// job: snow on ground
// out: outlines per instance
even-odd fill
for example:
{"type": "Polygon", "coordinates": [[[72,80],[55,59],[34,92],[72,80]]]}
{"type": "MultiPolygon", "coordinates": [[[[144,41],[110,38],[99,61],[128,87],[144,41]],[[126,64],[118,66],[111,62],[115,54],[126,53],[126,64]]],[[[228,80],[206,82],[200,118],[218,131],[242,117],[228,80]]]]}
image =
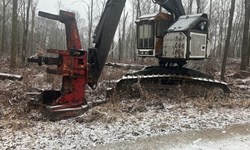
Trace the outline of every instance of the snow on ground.
{"type": "Polygon", "coordinates": [[[121,142],[110,144],[102,145],[98,145],[92,149],[99,150],[135,150],[133,149],[140,150],[170,150],[168,149],[175,150],[222,150],[226,149],[235,150],[246,150],[250,148],[250,124],[245,124],[243,125],[238,125],[228,126],[223,129],[210,129],[195,131],[196,130],[178,133],[174,133],[163,136],[157,136],[141,139],[136,140],[132,142],[121,142]]]}
{"type": "Polygon", "coordinates": [[[250,122],[250,110],[241,108],[229,109],[225,108],[211,109],[206,112],[202,112],[195,108],[191,105],[187,104],[184,109],[179,105],[166,106],[164,110],[153,110],[142,112],[136,112],[131,114],[125,113],[112,114],[112,111],[103,114],[97,119],[92,122],[80,121],[82,117],[86,118],[92,115],[93,117],[100,108],[96,108],[80,117],[56,122],[42,121],[29,121],[23,120],[1,121],[0,126],[0,147],[3,149],[75,149],[91,148],[97,144],[104,144],[122,141],[131,141],[139,138],[143,138],[161,135],[165,135],[176,132],[183,132],[189,130],[196,130],[214,128],[223,128],[227,125],[238,124],[242,124],[250,122]]]}
{"type": "MultiPolygon", "coordinates": [[[[142,138],[162,136],[194,130],[221,129],[229,125],[250,123],[250,105],[249,74],[245,75],[241,73],[235,77],[228,77],[230,86],[232,89],[232,94],[222,99],[220,95],[211,96],[219,99],[191,98],[183,97],[177,94],[172,99],[168,96],[164,98],[155,97],[151,95],[147,95],[143,98],[137,99],[119,99],[97,107],[78,117],[55,122],[51,122],[41,117],[39,107],[31,104],[25,93],[39,89],[57,89],[61,84],[60,78],[56,78],[45,74],[45,68],[39,68],[35,66],[30,66],[27,68],[21,68],[12,72],[18,74],[23,75],[23,81],[10,81],[8,80],[0,81],[0,149],[91,149],[97,145],[103,144],[124,142],[125,141],[131,142],[142,138]]],[[[128,70],[119,69],[118,72],[111,67],[112,71],[108,71],[103,75],[104,80],[110,79],[110,77],[121,75],[128,70]]],[[[104,98],[100,95],[100,91],[96,91],[90,95],[92,99],[104,98]]],[[[3,72],[8,72],[7,66],[1,65],[7,69],[3,72]]],[[[0,64],[8,64],[5,62],[0,62],[0,64]]]]}

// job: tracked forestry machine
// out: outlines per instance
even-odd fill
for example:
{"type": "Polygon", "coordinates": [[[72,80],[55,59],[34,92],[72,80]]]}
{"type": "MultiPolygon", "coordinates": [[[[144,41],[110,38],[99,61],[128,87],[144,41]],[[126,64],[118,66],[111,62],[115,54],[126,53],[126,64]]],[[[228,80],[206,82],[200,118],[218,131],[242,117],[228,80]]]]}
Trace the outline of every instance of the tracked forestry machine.
{"type": "MultiPolygon", "coordinates": [[[[125,75],[117,84],[117,91],[122,94],[124,90],[136,93],[138,93],[138,86],[137,89],[130,85],[136,84],[140,86],[139,88],[145,90],[156,93],[160,92],[166,95],[167,92],[172,90],[180,85],[185,85],[187,86],[183,89],[187,91],[195,87],[205,87],[205,89],[221,89],[225,92],[229,92],[230,90],[226,83],[215,79],[211,76],[198,71],[183,67],[190,60],[202,60],[207,58],[210,54],[208,35],[208,27],[209,23],[207,14],[204,13],[191,15],[185,15],[185,13],[181,0],[153,0],[154,3],[158,4],[168,12],[168,13],[161,12],[156,14],[147,14],[139,17],[136,22],[137,28],[137,51],[138,57],[156,57],[159,61],[159,66],[151,66],[139,71],[125,75]]],[[[198,92],[197,89],[193,92],[198,92]]],[[[198,91],[203,92],[205,91],[198,91]]]]}
{"type": "MultiPolygon", "coordinates": [[[[126,75],[116,83],[116,88],[118,92],[126,91],[123,89],[131,88],[134,83],[139,83],[147,89],[154,89],[167,90],[167,85],[177,85],[185,83],[198,84],[209,86],[214,86],[222,88],[226,92],[230,91],[227,84],[214,79],[207,75],[200,72],[189,69],[183,67],[188,60],[198,60],[205,59],[209,56],[208,41],[208,20],[206,14],[189,15],[185,15],[181,0],[154,0],[153,2],[158,4],[170,13],[165,13],[161,12],[157,14],[141,16],[136,22],[137,26],[137,35],[138,57],[156,57],[159,61],[159,66],[148,67],[140,71],[126,75]]],[[[74,13],[64,11],[60,11],[59,15],[50,14],[45,12],[39,12],[39,16],[58,21],[65,24],[67,45],[67,50],[49,49],[46,51],[57,55],[57,57],[50,57],[38,56],[28,58],[28,62],[38,63],[38,65],[46,64],[56,66],[56,69],[47,69],[48,73],[62,76],[62,86],[60,91],[51,90],[43,91],[39,97],[43,105],[43,114],[52,120],[58,120],[79,115],[96,105],[104,103],[105,101],[101,101],[87,102],[85,98],[85,90],[86,84],[95,89],[98,80],[104,67],[109,51],[112,42],[117,28],[122,11],[125,5],[126,0],[108,0],[99,22],[94,33],[94,47],[86,50],[82,49],[76,21],[74,13]]]]}

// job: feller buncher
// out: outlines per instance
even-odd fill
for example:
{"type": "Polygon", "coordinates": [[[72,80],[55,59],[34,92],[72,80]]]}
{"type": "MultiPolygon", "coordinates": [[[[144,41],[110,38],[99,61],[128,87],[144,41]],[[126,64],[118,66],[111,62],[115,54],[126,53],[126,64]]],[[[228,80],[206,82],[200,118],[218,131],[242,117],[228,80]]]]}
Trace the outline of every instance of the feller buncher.
{"type": "MultiPolygon", "coordinates": [[[[182,67],[190,60],[200,60],[205,59],[209,56],[208,41],[208,19],[206,14],[185,15],[181,0],[154,0],[153,2],[158,4],[169,13],[161,12],[157,14],[140,16],[136,22],[137,28],[137,44],[139,57],[156,57],[159,61],[159,66],[152,66],[131,74],[127,74],[117,82],[116,90],[122,91],[126,88],[132,87],[133,83],[138,83],[142,85],[147,89],[156,90],[154,89],[166,90],[167,85],[177,85],[185,83],[198,84],[220,88],[227,92],[229,91],[227,84],[214,79],[207,75],[197,71],[182,67]]],[[[58,21],[65,24],[67,45],[67,50],[48,49],[47,52],[59,55],[56,57],[48,57],[40,56],[28,58],[28,62],[57,66],[55,70],[47,69],[48,73],[54,74],[62,76],[62,86],[60,91],[51,90],[43,91],[40,96],[43,106],[43,114],[52,120],[57,120],[75,116],[83,113],[94,106],[104,103],[105,101],[88,102],[85,98],[85,88],[87,84],[91,87],[95,88],[104,66],[125,4],[126,0],[108,0],[99,22],[94,33],[94,40],[93,38],[94,47],[86,50],[82,49],[76,21],[74,13],[64,11],[60,11],[59,15],[50,14],[45,12],[39,12],[39,16],[58,21]]]]}
{"type": "Polygon", "coordinates": [[[190,91],[196,87],[196,89],[192,90],[193,94],[205,91],[200,91],[199,87],[205,87],[205,89],[215,89],[220,88],[226,93],[230,91],[227,83],[216,80],[211,76],[198,71],[183,67],[190,60],[203,60],[208,58],[210,54],[208,35],[208,27],[209,23],[207,14],[202,13],[200,14],[186,15],[182,4],[181,0],[153,0],[154,3],[158,4],[169,13],[160,12],[155,14],[147,14],[139,17],[136,22],[137,28],[137,51],[138,57],[156,57],[159,61],[159,66],[151,66],[139,71],[125,75],[117,84],[117,91],[122,94],[125,91],[134,91],[134,93],[139,93],[138,88],[133,89],[135,84],[139,85],[141,89],[154,93],[165,94],[169,91],[173,90],[180,85],[185,85],[182,89],[182,91],[190,91]]]}

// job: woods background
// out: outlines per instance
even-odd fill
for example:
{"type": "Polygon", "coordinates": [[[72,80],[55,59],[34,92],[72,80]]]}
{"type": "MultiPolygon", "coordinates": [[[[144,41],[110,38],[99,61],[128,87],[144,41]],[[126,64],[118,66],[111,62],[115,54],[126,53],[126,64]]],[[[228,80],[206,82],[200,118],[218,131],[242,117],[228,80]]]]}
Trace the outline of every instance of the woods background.
{"type": "MultiPolygon", "coordinates": [[[[49,48],[65,49],[66,45],[65,32],[64,27],[61,23],[42,18],[37,16],[37,8],[38,0],[1,0],[0,5],[0,55],[9,58],[11,63],[11,67],[15,67],[17,63],[24,62],[26,58],[38,52],[43,51],[49,48]]],[[[225,65],[227,56],[231,58],[241,58],[241,69],[246,70],[249,65],[250,48],[249,43],[249,20],[250,0],[233,0],[229,1],[221,0],[182,0],[186,13],[189,14],[200,13],[204,12],[208,14],[210,19],[210,41],[212,53],[211,57],[217,58],[222,60],[224,54],[224,63],[225,65]],[[232,21],[230,23],[230,17],[232,21]]],[[[159,5],[153,3],[152,0],[127,0],[128,5],[123,12],[115,39],[110,54],[109,59],[118,62],[133,62],[137,61],[136,52],[136,30],[135,21],[138,16],[146,14],[159,12],[159,5]]],[[[79,3],[82,7],[84,14],[81,14],[75,11],[82,43],[85,49],[92,46],[92,38],[94,30],[98,22],[107,0],[75,0],[74,3],[79,3]]],[[[62,0],[58,0],[55,9],[62,9],[70,11],[67,6],[63,6],[62,0]]]]}

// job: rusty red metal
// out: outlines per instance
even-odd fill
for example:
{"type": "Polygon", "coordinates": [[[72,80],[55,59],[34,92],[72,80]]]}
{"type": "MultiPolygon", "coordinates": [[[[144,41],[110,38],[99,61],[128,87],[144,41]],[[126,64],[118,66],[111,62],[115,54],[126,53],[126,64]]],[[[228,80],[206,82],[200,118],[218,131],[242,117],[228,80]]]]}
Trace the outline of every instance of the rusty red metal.
{"type": "Polygon", "coordinates": [[[44,57],[40,57],[36,59],[32,58],[27,61],[33,62],[37,62],[40,66],[43,62],[48,65],[57,65],[56,70],[52,70],[48,69],[47,72],[63,76],[62,77],[62,84],[61,91],[42,91],[42,101],[45,105],[44,110],[44,114],[52,120],[57,120],[74,116],[78,115],[82,112],[87,110],[87,103],[85,99],[85,87],[87,83],[88,70],[87,55],[87,50],[83,50],[81,44],[80,38],[74,13],[64,11],[60,11],[60,15],[55,15],[43,12],[39,12],[39,16],[45,17],[53,20],[57,20],[65,24],[66,30],[67,50],[63,50],[49,49],[46,52],[56,54],[59,56],[56,58],[44,57]]]}
{"type": "Polygon", "coordinates": [[[62,90],[61,88],[62,95],[57,100],[52,103],[52,105],[60,105],[64,104],[76,106],[86,104],[86,102],[84,98],[85,96],[85,88],[87,76],[87,51],[82,50],[82,48],[77,26],[74,13],[67,12],[63,11],[60,11],[60,15],[63,19],[59,20],[64,23],[66,28],[67,49],[66,53],[65,51],[56,51],[62,59],[62,63],[58,65],[58,72],[63,76],[62,83],[62,90]]]}
{"type": "Polygon", "coordinates": [[[106,4],[100,20],[94,33],[93,42],[95,46],[86,50],[82,50],[80,39],[74,13],[64,11],[60,11],[60,15],[55,15],[44,12],[39,12],[38,15],[49,19],[60,21],[65,24],[66,30],[67,50],[59,50],[49,49],[47,53],[53,53],[59,55],[57,58],[53,58],[40,56],[36,58],[32,57],[28,59],[28,62],[35,62],[39,65],[45,64],[48,65],[57,65],[56,69],[47,68],[47,72],[53,74],[57,74],[62,76],[62,87],[60,91],[47,90],[42,92],[42,102],[45,107],[45,115],[53,120],[61,119],[78,115],[92,107],[106,102],[105,100],[101,101],[87,102],[84,97],[85,95],[85,87],[87,83],[91,88],[95,88],[98,80],[104,67],[114,37],[126,0],[109,0],[106,4]]]}

